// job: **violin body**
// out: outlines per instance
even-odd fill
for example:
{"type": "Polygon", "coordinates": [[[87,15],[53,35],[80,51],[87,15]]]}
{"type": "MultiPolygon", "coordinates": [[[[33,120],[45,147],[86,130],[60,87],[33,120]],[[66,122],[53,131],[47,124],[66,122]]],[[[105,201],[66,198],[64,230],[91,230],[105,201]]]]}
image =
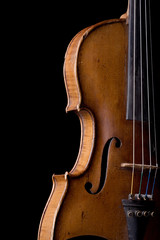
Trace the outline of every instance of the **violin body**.
{"type": "MultiPolygon", "coordinates": [[[[71,239],[80,236],[97,236],[109,240],[129,240],[128,233],[126,216],[121,199],[127,199],[130,192],[131,178],[132,172],[130,168],[123,167],[123,163],[127,163],[132,164],[133,140],[133,126],[132,121],[126,119],[127,89],[128,26],[126,20],[118,19],[101,22],[83,30],[75,36],[68,47],[65,58],[64,69],[64,77],[68,100],[66,111],[73,111],[78,115],[81,126],[81,137],[79,153],[74,166],[70,172],[63,175],[53,175],[53,188],[50,196],[43,213],[39,229],[38,240],[62,240],[71,239]]],[[[148,217],[148,223],[143,238],[145,240],[155,240],[160,239],[160,189],[159,172],[155,186],[154,195],[156,214],[154,217],[148,217]]],[[[135,139],[137,144],[135,154],[137,164],[141,164],[141,148],[140,135],[141,125],[139,121],[135,121],[136,130],[135,139]]],[[[148,128],[146,123],[144,123],[144,154],[146,154],[145,165],[149,164],[149,157],[147,157],[148,145],[148,128]]],[[[141,171],[137,170],[134,177],[134,192],[138,192],[141,171]]],[[[142,192],[145,191],[148,174],[146,170],[143,177],[142,192]]],[[[148,190],[151,191],[151,183],[148,190]]]]}

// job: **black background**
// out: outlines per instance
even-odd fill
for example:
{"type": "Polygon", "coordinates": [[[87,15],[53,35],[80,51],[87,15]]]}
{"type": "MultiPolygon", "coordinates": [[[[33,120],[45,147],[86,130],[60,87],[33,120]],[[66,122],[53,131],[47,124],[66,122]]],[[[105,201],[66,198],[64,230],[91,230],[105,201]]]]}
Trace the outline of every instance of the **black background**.
{"type": "MultiPolygon", "coordinates": [[[[6,159],[11,159],[10,164],[11,172],[14,167],[14,175],[16,182],[14,183],[16,203],[21,212],[21,216],[17,224],[17,230],[22,218],[27,220],[21,229],[27,239],[36,239],[41,215],[51,190],[53,173],[60,174],[70,170],[73,166],[75,162],[79,147],[80,135],[80,127],[78,117],[73,113],[65,114],[65,108],[67,104],[67,99],[63,77],[63,68],[64,56],[68,45],[71,40],[79,31],[88,26],[107,19],[117,18],[126,11],[127,5],[127,0],[108,0],[104,1],[93,1],[47,2],[29,2],[23,5],[17,5],[18,9],[9,23],[8,54],[6,58],[10,65],[6,72],[6,77],[5,100],[8,104],[6,109],[7,115],[5,121],[7,124],[5,138],[5,143],[7,143],[6,159]]],[[[153,37],[154,45],[153,49],[154,53],[154,61],[156,88],[156,96],[158,100],[159,91],[158,86],[159,72],[157,71],[159,67],[159,41],[157,31],[159,29],[158,18],[156,14],[156,9],[154,9],[153,20],[154,32],[153,37]]],[[[158,102],[157,100],[156,109],[159,109],[158,102]]]]}

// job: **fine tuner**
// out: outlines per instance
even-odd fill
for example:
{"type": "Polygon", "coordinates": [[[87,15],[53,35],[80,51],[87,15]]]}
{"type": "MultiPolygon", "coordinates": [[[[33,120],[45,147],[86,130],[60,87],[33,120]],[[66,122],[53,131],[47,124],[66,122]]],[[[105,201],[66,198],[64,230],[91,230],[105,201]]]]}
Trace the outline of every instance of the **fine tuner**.
{"type": "Polygon", "coordinates": [[[128,217],[150,217],[148,216],[154,217],[155,216],[155,212],[153,211],[154,212],[146,211],[141,211],[137,210],[133,211],[129,210],[127,213],[128,217]]]}

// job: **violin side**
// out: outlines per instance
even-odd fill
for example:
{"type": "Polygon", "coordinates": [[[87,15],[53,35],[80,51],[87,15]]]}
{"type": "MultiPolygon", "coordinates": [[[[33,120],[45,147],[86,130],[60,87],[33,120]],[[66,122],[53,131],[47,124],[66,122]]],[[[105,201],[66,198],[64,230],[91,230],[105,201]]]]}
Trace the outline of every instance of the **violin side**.
{"type": "Polygon", "coordinates": [[[67,191],[68,183],[67,178],[67,174],[65,175],[53,175],[52,179],[53,183],[53,185],[51,193],[47,202],[44,210],[42,215],[39,227],[38,236],[38,240],[46,240],[53,239],[53,236],[56,218],[58,212],[63,200],[65,195],[67,191]]]}
{"type": "Polygon", "coordinates": [[[55,224],[58,212],[67,191],[68,184],[67,175],[78,176],[84,172],[88,165],[93,146],[94,138],[94,119],[92,113],[88,110],[80,110],[81,98],[81,94],[78,82],[77,71],[77,59],[79,47],[84,38],[85,34],[87,34],[87,30],[91,27],[88,27],[77,34],[73,39],[69,45],[66,52],[64,66],[64,78],[68,100],[68,104],[66,108],[66,112],[70,111],[74,111],[79,117],[80,122],[81,126],[81,138],[79,152],[77,159],[74,166],[69,174],[67,171],[64,175],[53,175],[52,179],[53,183],[52,190],[42,215],[39,227],[38,236],[38,240],[53,239],[55,224]]]}
{"type": "MultiPolygon", "coordinates": [[[[89,108],[83,103],[83,99],[80,85],[79,81],[78,70],[78,64],[79,50],[82,44],[90,33],[96,29],[100,26],[111,25],[112,23],[125,22],[121,20],[117,19],[115,20],[108,20],[97,24],[87,28],[83,30],[75,36],[69,45],[65,56],[64,69],[64,78],[68,100],[66,111],[73,111],[79,116],[81,127],[81,140],[79,152],[77,159],[74,166],[70,172],[63,175],[53,176],[53,188],[50,196],[43,213],[39,227],[38,240],[67,239],[67,236],[63,237],[58,236],[57,238],[55,235],[55,227],[58,215],[58,213],[62,207],[62,203],[66,196],[69,185],[70,180],[67,179],[75,179],[84,174],[87,169],[89,165],[95,143],[95,120],[93,115],[89,108]]],[[[100,179],[100,163],[98,163],[97,174],[98,179],[100,179]]]]}
{"type": "MultiPolygon", "coordinates": [[[[109,240],[115,240],[119,239],[124,240],[128,239],[128,234],[125,214],[122,203],[122,199],[126,199],[130,191],[131,175],[131,171],[121,167],[123,163],[132,164],[132,121],[126,120],[127,84],[126,72],[128,47],[128,28],[125,19],[117,19],[102,22],[87,28],[78,33],[69,45],[65,56],[64,71],[64,77],[68,100],[66,111],[73,111],[78,115],[81,126],[81,138],[79,152],[75,164],[70,172],[63,175],[53,175],[53,188],[50,196],[43,213],[39,228],[38,240],[66,240],[81,236],[97,236],[109,240]]],[[[159,224],[160,222],[160,216],[158,215],[150,221],[147,229],[145,233],[144,240],[156,239],[160,238],[159,224]]],[[[157,182],[155,189],[156,208],[160,210],[160,195],[159,190],[160,182],[157,182]]],[[[138,189],[139,183],[139,173],[136,172],[134,190],[138,189]]],[[[136,150],[136,159],[138,159],[140,165],[141,145],[136,150]]],[[[144,143],[147,145],[146,141],[147,131],[144,125],[144,143]]],[[[136,122],[136,128],[138,131],[141,127],[139,122],[136,122]]],[[[138,143],[139,133],[135,137],[138,143]]],[[[148,174],[143,178],[146,181],[148,174]]],[[[146,186],[142,186],[143,192],[146,186]]]]}

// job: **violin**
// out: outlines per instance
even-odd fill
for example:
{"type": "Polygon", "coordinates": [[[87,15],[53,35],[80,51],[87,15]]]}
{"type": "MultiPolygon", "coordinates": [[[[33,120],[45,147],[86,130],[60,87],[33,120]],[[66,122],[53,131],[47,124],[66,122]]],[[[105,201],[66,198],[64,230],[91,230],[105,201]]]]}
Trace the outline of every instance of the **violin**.
{"type": "Polygon", "coordinates": [[[153,69],[150,0],[130,0],[126,14],[122,15],[120,19],[107,20],[88,27],[79,32],[70,43],[65,56],[64,69],[64,78],[68,102],[66,112],[73,111],[78,115],[81,127],[81,140],[77,159],[71,171],[61,175],[53,175],[53,187],[40,221],[38,236],[38,240],[66,240],[91,239],[124,240],[156,240],[160,239],[160,170],[157,152],[157,142],[155,112],[154,79],[153,69]]]}

